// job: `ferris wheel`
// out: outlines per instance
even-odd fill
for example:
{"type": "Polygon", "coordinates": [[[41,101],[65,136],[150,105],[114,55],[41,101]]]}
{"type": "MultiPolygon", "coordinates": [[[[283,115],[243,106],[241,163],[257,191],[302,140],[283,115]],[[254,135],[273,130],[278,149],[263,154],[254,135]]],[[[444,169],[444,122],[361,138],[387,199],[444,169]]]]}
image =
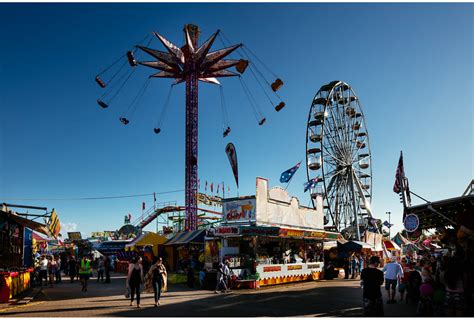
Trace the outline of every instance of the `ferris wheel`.
{"type": "Polygon", "coordinates": [[[340,232],[347,239],[353,239],[360,240],[361,230],[367,227],[367,223],[371,217],[372,181],[371,158],[368,133],[364,116],[359,100],[353,89],[346,83],[339,81],[334,81],[328,84],[323,85],[314,97],[308,117],[306,140],[306,153],[307,175],[308,181],[315,180],[315,187],[311,189],[311,197],[313,205],[316,209],[316,195],[323,194],[323,206],[326,228],[340,232]]]}

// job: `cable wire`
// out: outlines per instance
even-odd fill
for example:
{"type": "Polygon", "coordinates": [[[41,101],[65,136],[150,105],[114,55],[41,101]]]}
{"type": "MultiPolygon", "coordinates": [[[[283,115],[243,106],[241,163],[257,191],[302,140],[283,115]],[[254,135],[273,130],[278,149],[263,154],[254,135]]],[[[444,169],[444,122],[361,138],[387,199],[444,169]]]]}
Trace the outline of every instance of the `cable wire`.
{"type": "Polygon", "coordinates": [[[161,128],[162,124],[167,112],[168,107],[171,97],[172,91],[175,85],[174,83],[172,84],[171,84],[167,97],[163,106],[163,107],[162,111],[158,120],[157,128],[161,128]]]}
{"type": "Polygon", "coordinates": [[[177,190],[158,192],[142,194],[128,195],[115,196],[93,197],[71,198],[5,198],[2,200],[12,200],[33,201],[70,201],[93,200],[103,200],[114,199],[127,198],[140,197],[157,195],[162,194],[166,194],[183,192],[186,190],[182,189],[181,190],[177,190]]]}

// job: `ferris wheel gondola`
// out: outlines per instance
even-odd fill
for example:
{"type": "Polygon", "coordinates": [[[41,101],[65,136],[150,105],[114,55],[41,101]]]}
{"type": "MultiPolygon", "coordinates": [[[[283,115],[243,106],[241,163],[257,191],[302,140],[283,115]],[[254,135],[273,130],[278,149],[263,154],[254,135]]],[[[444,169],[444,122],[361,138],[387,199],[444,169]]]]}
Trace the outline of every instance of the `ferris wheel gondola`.
{"type": "Polygon", "coordinates": [[[318,184],[311,191],[313,206],[316,207],[316,194],[322,194],[326,227],[342,233],[345,238],[360,240],[361,232],[367,225],[367,220],[371,217],[370,200],[372,196],[372,181],[371,158],[368,133],[364,116],[359,100],[353,89],[348,84],[341,81],[334,81],[326,85],[323,85],[314,97],[308,117],[307,127],[306,144],[307,176],[308,180],[318,178],[318,184]]]}

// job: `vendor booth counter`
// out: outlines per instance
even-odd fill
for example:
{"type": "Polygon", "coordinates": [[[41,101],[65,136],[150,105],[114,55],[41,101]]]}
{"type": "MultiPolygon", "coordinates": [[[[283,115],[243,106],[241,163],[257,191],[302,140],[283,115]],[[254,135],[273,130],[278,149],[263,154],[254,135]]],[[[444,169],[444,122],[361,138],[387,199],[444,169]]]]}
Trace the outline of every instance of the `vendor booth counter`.
{"type": "Polygon", "coordinates": [[[259,286],[264,286],[292,282],[315,280],[319,280],[323,269],[323,262],[318,262],[314,263],[307,263],[285,264],[275,264],[267,265],[263,264],[257,266],[257,271],[260,277],[259,286]]]}
{"type": "Polygon", "coordinates": [[[30,282],[31,276],[34,270],[31,268],[23,271],[13,272],[0,272],[0,303],[7,303],[10,299],[27,290],[30,286],[30,282]]]}

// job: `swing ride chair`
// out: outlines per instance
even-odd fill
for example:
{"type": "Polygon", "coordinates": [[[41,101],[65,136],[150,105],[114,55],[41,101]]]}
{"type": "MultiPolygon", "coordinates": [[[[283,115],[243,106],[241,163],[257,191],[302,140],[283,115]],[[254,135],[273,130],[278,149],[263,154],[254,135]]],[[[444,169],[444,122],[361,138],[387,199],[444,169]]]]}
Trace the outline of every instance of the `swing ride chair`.
{"type": "Polygon", "coordinates": [[[323,206],[326,228],[342,233],[346,239],[360,240],[362,232],[367,229],[372,214],[370,204],[372,197],[372,187],[371,154],[366,123],[359,100],[352,88],[346,83],[339,81],[334,81],[326,85],[323,85],[314,97],[308,116],[306,142],[307,179],[318,179],[319,190],[311,189],[312,206],[316,206],[316,195],[322,193],[324,201],[323,206]]]}
{"type": "Polygon", "coordinates": [[[223,122],[223,138],[227,137],[231,131],[227,115],[222,85],[216,78],[231,77],[238,77],[240,83],[256,118],[258,124],[262,126],[266,121],[254,96],[242,76],[248,68],[253,77],[277,112],[286,106],[284,102],[275,104],[267,91],[271,88],[271,93],[281,100],[277,92],[283,85],[283,81],[278,77],[249,49],[241,44],[232,45],[219,30],[212,35],[202,45],[198,46],[200,31],[197,26],[189,24],[184,27],[185,44],[180,48],[156,32],[146,37],[137,45],[96,76],[95,80],[99,86],[106,91],[97,101],[101,108],[107,109],[129,81],[139,64],[159,71],[149,76],[125,112],[119,118],[120,122],[125,125],[129,124],[152,78],[172,78],[175,82],[171,85],[157,124],[154,130],[155,135],[160,133],[170,100],[173,87],[178,84],[185,83],[186,89],[186,200],[186,230],[195,230],[197,226],[196,212],[197,178],[198,102],[198,81],[218,85],[220,93],[223,122]],[[250,59],[251,55],[271,74],[277,79],[271,85],[262,71],[250,59]],[[166,52],[148,48],[154,38],[158,39],[165,48],[166,52]],[[225,48],[210,52],[212,46],[218,36],[225,48]],[[151,61],[141,61],[137,58],[140,53],[145,53],[155,59],[151,61]],[[224,59],[232,53],[240,54],[240,59],[224,59]],[[228,70],[231,66],[235,68],[238,73],[228,70]],[[124,69],[128,62],[131,69],[124,69]],[[148,40],[147,45],[141,45],[148,40]],[[108,82],[102,79],[108,77],[108,82]],[[113,68],[118,69],[112,73],[113,68]],[[261,82],[267,83],[265,87],[261,82]]]}

